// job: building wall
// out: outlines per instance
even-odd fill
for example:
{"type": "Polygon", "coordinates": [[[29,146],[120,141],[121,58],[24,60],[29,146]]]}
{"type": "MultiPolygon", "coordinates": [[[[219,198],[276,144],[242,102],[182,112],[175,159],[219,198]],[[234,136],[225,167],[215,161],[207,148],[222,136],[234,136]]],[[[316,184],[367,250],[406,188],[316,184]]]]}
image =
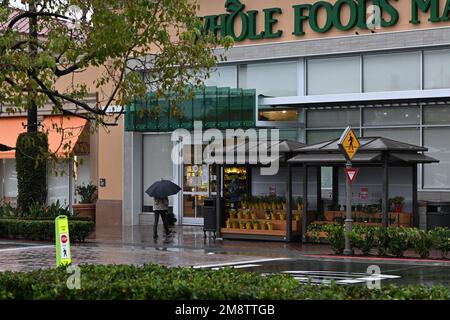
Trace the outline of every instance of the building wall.
{"type": "Polygon", "coordinates": [[[122,116],[117,127],[109,127],[108,129],[100,128],[98,134],[98,182],[103,179],[106,183],[104,187],[99,184],[98,198],[96,212],[96,222],[98,226],[122,225],[122,206],[123,184],[123,156],[124,158],[123,148],[124,122],[122,116]]]}

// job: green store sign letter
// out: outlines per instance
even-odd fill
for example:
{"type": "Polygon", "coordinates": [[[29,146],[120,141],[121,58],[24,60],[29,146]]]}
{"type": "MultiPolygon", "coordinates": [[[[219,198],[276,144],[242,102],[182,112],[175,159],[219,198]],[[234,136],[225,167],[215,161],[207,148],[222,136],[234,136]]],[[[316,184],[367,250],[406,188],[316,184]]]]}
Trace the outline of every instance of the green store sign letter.
{"type": "MultiPolygon", "coordinates": [[[[307,23],[313,31],[319,33],[325,33],[334,28],[343,31],[347,31],[357,27],[361,29],[368,29],[368,23],[375,18],[367,9],[372,4],[380,9],[380,27],[390,27],[396,25],[399,20],[399,11],[391,4],[399,0],[338,0],[333,4],[327,1],[318,1],[312,4],[299,4],[293,6],[294,14],[294,29],[291,33],[297,36],[301,36],[305,34],[304,28],[307,23]],[[346,19],[341,19],[341,12],[350,12],[350,16],[346,19]],[[319,23],[319,15],[325,14],[325,22],[319,23]]],[[[203,16],[204,33],[212,33],[220,37],[231,36],[237,43],[247,39],[252,40],[278,38],[282,36],[283,31],[275,28],[283,13],[281,8],[268,8],[261,11],[255,10],[245,10],[245,5],[239,0],[226,0],[225,5],[226,13],[218,15],[203,16]],[[258,19],[264,19],[264,30],[258,30],[257,25],[258,19]]],[[[434,22],[450,21],[450,0],[446,0],[444,7],[440,9],[440,0],[411,0],[411,11],[410,24],[420,24],[419,16],[421,13],[429,15],[428,21],[434,22]]]]}

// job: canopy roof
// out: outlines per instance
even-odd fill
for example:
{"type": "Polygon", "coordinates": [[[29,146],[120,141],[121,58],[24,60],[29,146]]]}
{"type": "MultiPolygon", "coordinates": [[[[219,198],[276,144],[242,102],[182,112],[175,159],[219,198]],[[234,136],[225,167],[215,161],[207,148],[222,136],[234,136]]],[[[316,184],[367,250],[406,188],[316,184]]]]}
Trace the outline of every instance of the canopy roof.
{"type": "MultiPolygon", "coordinates": [[[[382,137],[363,137],[359,139],[361,145],[358,153],[366,151],[387,151],[410,152],[423,152],[428,151],[428,148],[423,147],[410,144],[386,138],[382,137]]],[[[298,152],[335,152],[340,153],[338,143],[340,139],[339,138],[307,146],[296,150],[298,152]]]]}
{"type": "MultiPolygon", "coordinates": [[[[370,164],[378,164],[382,162],[383,153],[387,153],[389,162],[397,164],[404,165],[419,163],[435,163],[439,161],[422,153],[428,151],[427,148],[406,143],[382,137],[365,137],[359,139],[361,145],[358,151],[352,160],[353,163],[370,164]]],[[[338,146],[339,138],[312,145],[299,148],[295,150],[296,155],[287,162],[292,164],[297,163],[332,164],[342,164],[346,163],[346,158],[341,152],[338,146]]]]}
{"type": "MultiPolygon", "coordinates": [[[[291,153],[300,148],[306,146],[305,144],[292,140],[285,139],[280,141],[272,142],[263,142],[252,144],[247,141],[245,143],[228,145],[223,147],[223,149],[216,148],[214,151],[214,155],[219,153],[223,153],[223,161],[226,162],[226,155],[233,154],[238,156],[245,157],[245,162],[240,164],[254,164],[254,162],[251,162],[249,157],[252,156],[257,157],[259,163],[260,161],[259,152],[266,153],[265,149],[267,151],[267,155],[273,159],[271,160],[285,161],[289,153],[291,153]],[[272,155],[272,152],[276,152],[276,147],[278,150],[279,156],[272,155]]],[[[209,161],[209,158],[204,160],[209,161]]]]}

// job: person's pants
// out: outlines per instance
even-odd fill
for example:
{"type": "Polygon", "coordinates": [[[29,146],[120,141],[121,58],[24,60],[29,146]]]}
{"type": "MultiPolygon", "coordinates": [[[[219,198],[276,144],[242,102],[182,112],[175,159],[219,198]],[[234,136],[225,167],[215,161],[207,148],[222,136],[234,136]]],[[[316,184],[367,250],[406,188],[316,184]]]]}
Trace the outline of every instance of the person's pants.
{"type": "Polygon", "coordinates": [[[159,220],[159,216],[161,216],[166,234],[169,234],[170,232],[167,219],[168,218],[167,213],[167,211],[163,210],[157,210],[154,212],[155,220],[154,219],[153,233],[154,237],[157,236],[157,231],[159,220]]]}

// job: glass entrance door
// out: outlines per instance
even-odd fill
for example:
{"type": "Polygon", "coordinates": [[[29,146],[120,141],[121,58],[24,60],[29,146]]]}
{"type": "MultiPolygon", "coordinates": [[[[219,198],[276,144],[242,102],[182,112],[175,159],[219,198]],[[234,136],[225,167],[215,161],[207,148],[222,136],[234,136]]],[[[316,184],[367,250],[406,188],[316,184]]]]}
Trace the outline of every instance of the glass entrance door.
{"type": "Polygon", "coordinates": [[[185,224],[199,225],[203,224],[203,217],[201,208],[202,208],[205,198],[209,196],[210,192],[210,176],[209,171],[210,169],[208,165],[204,164],[205,165],[184,165],[183,180],[183,216],[182,223],[185,224]]]}

